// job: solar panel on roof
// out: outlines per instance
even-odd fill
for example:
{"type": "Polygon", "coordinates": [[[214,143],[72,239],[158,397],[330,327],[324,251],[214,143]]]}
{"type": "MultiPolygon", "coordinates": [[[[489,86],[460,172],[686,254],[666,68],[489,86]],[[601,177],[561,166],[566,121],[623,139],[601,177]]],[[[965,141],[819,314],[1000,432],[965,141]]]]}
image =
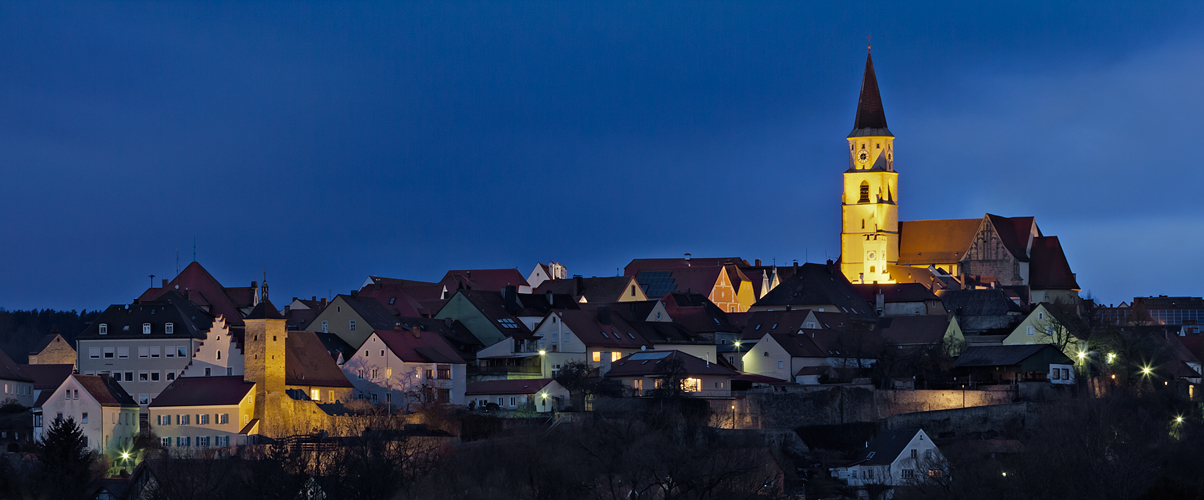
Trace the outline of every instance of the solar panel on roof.
{"type": "Polygon", "coordinates": [[[677,286],[672,276],[672,271],[642,271],[637,274],[637,281],[645,291],[646,295],[661,296],[677,291],[677,286]]]}
{"type": "Polygon", "coordinates": [[[642,352],[631,355],[629,359],[633,361],[638,360],[643,360],[660,359],[666,357],[671,353],[667,352],[642,352]]]}

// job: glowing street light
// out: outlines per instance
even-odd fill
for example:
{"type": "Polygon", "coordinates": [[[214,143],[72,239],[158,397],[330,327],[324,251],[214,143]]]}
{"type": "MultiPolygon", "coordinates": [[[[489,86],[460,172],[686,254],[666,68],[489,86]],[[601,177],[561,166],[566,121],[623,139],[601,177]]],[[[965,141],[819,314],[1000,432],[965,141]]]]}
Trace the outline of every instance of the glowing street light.
{"type": "Polygon", "coordinates": [[[547,400],[546,399],[548,398],[548,394],[546,392],[542,392],[541,395],[541,399],[547,400]]]}
{"type": "Polygon", "coordinates": [[[1176,425],[1181,424],[1184,422],[1184,418],[1180,415],[1181,416],[1176,416],[1175,421],[1176,425]]]}
{"type": "Polygon", "coordinates": [[[1116,355],[1115,353],[1108,353],[1106,357],[1106,361],[1108,364],[1112,364],[1114,362],[1116,355]]]}
{"type": "Polygon", "coordinates": [[[1087,353],[1083,351],[1079,351],[1077,354],[1077,356],[1080,361],[1084,359],[1087,355],[1087,353]]]}
{"type": "Polygon", "coordinates": [[[741,343],[740,341],[736,341],[735,340],[734,345],[737,349],[741,347],[741,343]]]}
{"type": "Polygon", "coordinates": [[[129,460],[130,458],[130,454],[127,452],[122,452],[121,454],[121,458],[124,460],[129,460]]]}
{"type": "Polygon", "coordinates": [[[1152,373],[1152,369],[1148,366],[1143,366],[1141,370],[1143,376],[1150,376],[1152,373]]]}
{"type": "Polygon", "coordinates": [[[543,356],[546,355],[546,350],[544,349],[540,349],[539,351],[539,355],[543,356]]]}

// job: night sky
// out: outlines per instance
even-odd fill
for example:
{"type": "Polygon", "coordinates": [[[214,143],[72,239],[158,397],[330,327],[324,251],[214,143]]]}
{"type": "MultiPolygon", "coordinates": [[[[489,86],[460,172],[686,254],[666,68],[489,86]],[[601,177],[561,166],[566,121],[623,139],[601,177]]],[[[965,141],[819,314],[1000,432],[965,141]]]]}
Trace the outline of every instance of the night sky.
{"type": "Polygon", "coordinates": [[[1199,122],[1204,110],[1204,2],[1035,2],[1013,9],[981,5],[835,2],[826,9],[807,2],[633,2],[141,3],[0,2],[0,168],[3,173],[0,308],[94,308],[129,302],[154,280],[171,277],[192,259],[194,238],[199,261],[227,286],[246,286],[267,270],[275,301],[350,291],[370,275],[437,281],[447,269],[517,267],[525,276],[538,261],[562,261],[573,275],[611,275],[635,257],[719,256],[820,262],[838,256],[841,178],[869,34],[874,60],[897,156],[902,220],[1034,215],[1045,235],[1059,235],[1083,291],[1113,304],[1142,294],[1199,295],[1204,268],[1194,265],[1204,246],[1200,188],[1204,181],[1199,122]]]}

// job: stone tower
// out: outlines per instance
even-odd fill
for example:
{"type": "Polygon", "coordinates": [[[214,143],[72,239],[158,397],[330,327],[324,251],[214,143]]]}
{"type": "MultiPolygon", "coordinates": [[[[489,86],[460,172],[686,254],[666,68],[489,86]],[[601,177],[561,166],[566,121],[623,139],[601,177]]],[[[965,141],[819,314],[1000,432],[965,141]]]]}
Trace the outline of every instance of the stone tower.
{"type": "Polygon", "coordinates": [[[287,406],[289,401],[285,391],[286,342],[287,334],[285,319],[265,297],[245,319],[244,344],[246,348],[244,356],[244,380],[255,383],[255,397],[254,418],[259,419],[260,433],[274,437],[280,436],[287,432],[291,414],[287,406]]]}
{"type": "Polygon", "coordinates": [[[841,270],[852,283],[894,283],[889,270],[897,264],[899,248],[898,195],[897,173],[893,168],[893,134],[888,130],[871,56],[867,54],[867,60],[853,130],[847,137],[849,149],[849,167],[844,174],[844,186],[842,203],[841,270]]]}

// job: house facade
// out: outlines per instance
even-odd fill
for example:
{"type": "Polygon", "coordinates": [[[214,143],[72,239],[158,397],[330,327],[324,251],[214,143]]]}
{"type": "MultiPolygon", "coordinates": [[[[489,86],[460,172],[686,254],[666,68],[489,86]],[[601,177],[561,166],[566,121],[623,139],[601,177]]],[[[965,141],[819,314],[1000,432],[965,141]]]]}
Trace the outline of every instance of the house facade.
{"type": "Polygon", "coordinates": [[[531,410],[541,413],[553,412],[568,404],[570,395],[568,390],[553,379],[544,378],[542,379],[496,380],[474,382],[467,387],[467,399],[471,406],[480,409],[495,403],[500,409],[515,410],[531,410]]]}
{"type": "Polygon", "coordinates": [[[151,428],[159,438],[164,449],[184,453],[201,451],[208,448],[219,448],[247,444],[247,434],[242,430],[247,427],[253,417],[255,402],[254,384],[247,382],[240,376],[182,378],[172,383],[149,406],[151,428]]]}
{"type": "Polygon", "coordinates": [[[429,389],[437,402],[464,406],[467,381],[466,363],[449,343],[436,333],[424,332],[416,327],[410,331],[384,330],[373,332],[355,353],[340,368],[354,387],[354,399],[405,408],[422,403],[422,391],[429,389]]]}
{"type": "Polygon", "coordinates": [[[76,349],[60,335],[56,331],[42,338],[29,355],[29,360],[28,364],[70,364],[74,365],[77,361],[76,349]]]}
{"type": "Polygon", "coordinates": [[[610,370],[605,374],[607,378],[619,380],[634,396],[647,395],[657,390],[668,389],[663,385],[668,381],[674,379],[680,380],[680,390],[688,395],[705,399],[718,398],[729,398],[731,394],[731,379],[739,373],[712,361],[704,360],[676,350],[654,350],[633,353],[612,364],[610,370]]]}
{"type": "Polygon", "coordinates": [[[871,441],[860,459],[846,466],[829,469],[832,476],[850,486],[857,487],[872,485],[901,486],[918,483],[931,478],[937,478],[948,473],[944,457],[928,435],[921,429],[885,430],[871,441]]]}
{"type": "Polygon", "coordinates": [[[113,457],[131,448],[140,428],[139,418],[140,407],[115,379],[106,375],[86,375],[72,374],[56,389],[43,392],[33,410],[34,428],[34,440],[41,440],[53,421],[58,418],[72,418],[82,431],[88,448],[113,457]]]}

